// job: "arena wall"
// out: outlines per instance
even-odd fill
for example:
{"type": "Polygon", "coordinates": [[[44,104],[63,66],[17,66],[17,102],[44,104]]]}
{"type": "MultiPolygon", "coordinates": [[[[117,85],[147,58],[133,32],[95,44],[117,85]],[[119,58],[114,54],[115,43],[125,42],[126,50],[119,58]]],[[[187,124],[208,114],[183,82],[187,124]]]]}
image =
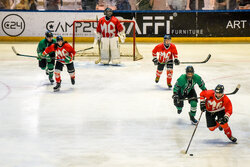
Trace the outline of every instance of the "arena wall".
{"type": "MultiPolygon", "coordinates": [[[[136,37],[137,42],[160,42],[165,34],[171,34],[173,38],[173,42],[182,43],[199,42],[197,43],[222,42],[250,42],[250,10],[232,11],[216,11],[211,11],[115,11],[114,15],[120,19],[128,19],[136,21],[136,37]]],[[[73,26],[72,24],[74,20],[94,20],[103,16],[103,11],[97,11],[88,12],[80,11],[24,11],[2,10],[0,14],[1,25],[0,30],[0,41],[38,41],[43,38],[45,31],[50,30],[56,35],[62,35],[68,41],[72,41],[73,26]]],[[[77,35],[76,40],[80,42],[89,42],[93,41],[93,31],[96,26],[96,23],[78,23],[76,26],[77,35]]],[[[130,22],[123,25],[126,27],[127,41],[132,41],[132,26],[130,22]]]]}

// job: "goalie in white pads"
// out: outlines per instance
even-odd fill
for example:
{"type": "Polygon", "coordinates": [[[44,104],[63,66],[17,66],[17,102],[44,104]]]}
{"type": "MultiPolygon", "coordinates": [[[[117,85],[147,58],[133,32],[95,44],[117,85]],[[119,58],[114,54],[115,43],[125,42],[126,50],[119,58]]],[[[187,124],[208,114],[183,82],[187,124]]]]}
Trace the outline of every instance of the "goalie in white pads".
{"type": "Polygon", "coordinates": [[[107,8],[103,11],[105,16],[101,18],[98,22],[97,28],[96,31],[97,33],[96,38],[101,41],[100,44],[100,54],[101,60],[99,61],[103,64],[109,64],[110,61],[112,61],[112,64],[116,65],[120,64],[120,57],[119,42],[118,35],[120,38],[122,43],[124,43],[126,37],[123,26],[122,25],[118,19],[114,16],[113,17],[113,12],[111,8],[107,8]]]}

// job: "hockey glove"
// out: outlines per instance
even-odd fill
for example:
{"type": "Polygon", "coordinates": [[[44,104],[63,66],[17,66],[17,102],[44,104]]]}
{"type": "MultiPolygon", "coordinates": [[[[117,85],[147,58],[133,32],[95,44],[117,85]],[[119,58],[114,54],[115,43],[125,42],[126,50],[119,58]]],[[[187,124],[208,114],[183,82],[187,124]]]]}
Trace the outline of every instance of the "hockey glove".
{"type": "Polygon", "coordinates": [[[181,62],[177,59],[174,60],[175,65],[179,65],[180,63],[181,62]]]}
{"type": "Polygon", "coordinates": [[[206,108],[205,101],[200,101],[200,109],[202,112],[206,111],[206,108]]]}
{"type": "Polygon", "coordinates": [[[46,56],[46,59],[49,64],[50,63],[52,59],[51,58],[48,53],[46,56]]]}
{"type": "Polygon", "coordinates": [[[65,60],[64,60],[67,65],[70,61],[71,59],[71,57],[70,56],[66,56],[65,60]]]}
{"type": "Polygon", "coordinates": [[[219,121],[218,119],[219,124],[224,124],[228,122],[229,118],[227,115],[224,115],[224,117],[219,119],[219,121]]]}
{"type": "Polygon", "coordinates": [[[41,61],[43,56],[43,54],[42,53],[38,53],[38,55],[37,60],[41,61]]]}
{"type": "Polygon", "coordinates": [[[177,92],[174,92],[173,96],[171,97],[175,100],[179,100],[179,96],[177,92]]]}
{"type": "Polygon", "coordinates": [[[153,60],[152,60],[154,63],[154,65],[158,65],[159,63],[157,58],[153,58],[153,60]]]}

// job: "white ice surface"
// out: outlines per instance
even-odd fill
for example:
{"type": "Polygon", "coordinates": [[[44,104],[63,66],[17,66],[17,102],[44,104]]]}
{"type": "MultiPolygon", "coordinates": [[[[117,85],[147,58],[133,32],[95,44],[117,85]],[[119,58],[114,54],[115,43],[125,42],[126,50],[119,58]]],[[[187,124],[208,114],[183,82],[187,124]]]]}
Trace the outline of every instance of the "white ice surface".
{"type": "MultiPolygon", "coordinates": [[[[225,85],[225,92],[232,92],[238,83],[242,84],[238,94],[230,96],[233,106],[233,113],[229,123],[234,136],[238,138],[238,144],[232,144],[222,132],[218,130],[211,132],[207,129],[204,114],[189,150],[194,156],[183,155],[179,152],[186,149],[194,128],[190,123],[188,116],[189,104],[185,103],[184,112],[178,115],[171,99],[172,91],[166,90],[166,71],[162,76],[158,85],[154,83],[156,66],[153,66],[151,54],[154,44],[139,44],[138,48],[144,56],[143,60],[135,62],[124,60],[121,67],[94,65],[94,59],[88,60],[78,57],[75,62],[76,72],[76,85],[72,86],[65,68],[62,74],[62,87],[60,92],[53,93],[53,86],[49,85],[45,72],[39,69],[35,59],[15,56],[11,49],[13,44],[20,53],[35,54],[36,43],[13,43],[5,44],[0,42],[0,167],[145,167],[213,167],[244,167],[250,165],[250,113],[249,109],[250,97],[250,44],[176,44],[181,61],[199,61],[205,59],[209,52],[213,56],[207,64],[194,65],[194,69],[204,80],[208,89],[212,89],[219,83],[225,85]]],[[[174,68],[173,85],[176,80],[185,70],[185,65],[181,65],[174,68]]],[[[197,93],[200,93],[200,88],[196,87],[197,93]]],[[[200,115],[199,109],[196,118],[200,115]]]]}

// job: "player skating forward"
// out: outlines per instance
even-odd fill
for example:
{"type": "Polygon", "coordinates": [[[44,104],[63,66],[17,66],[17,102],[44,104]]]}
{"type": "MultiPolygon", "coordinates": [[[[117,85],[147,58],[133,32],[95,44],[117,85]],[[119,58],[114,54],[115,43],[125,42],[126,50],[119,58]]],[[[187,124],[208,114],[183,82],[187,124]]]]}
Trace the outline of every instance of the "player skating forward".
{"type": "Polygon", "coordinates": [[[164,38],[164,42],[159,44],[154,48],[152,52],[153,58],[153,60],[152,60],[157,67],[155,82],[158,83],[161,75],[166,64],[167,68],[167,84],[169,88],[172,88],[172,84],[171,84],[173,72],[173,59],[175,64],[175,65],[179,65],[180,63],[178,59],[178,53],[176,47],[172,42],[171,44],[171,36],[169,35],[165,35],[164,38]],[[159,54],[158,59],[157,57],[157,53],[159,54]]]}
{"type": "Polygon", "coordinates": [[[56,41],[57,40],[53,39],[53,34],[49,31],[48,30],[45,34],[45,39],[41,40],[38,45],[37,50],[38,58],[39,62],[39,66],[42,70],[46,70],[46,74],[49,75],[49,81],[50,81],[52,85],[54,81],[53,78],[54,69],[55,59],[55,52],[53,52],[49,53],[46,57],[42,59],[43,55],[42,54],[46,48],[54,43],[56,43],[56,41]]]}
{"type": "Polygon", "coordinates": [[[75,70],[73,62],[73,58],[75,54],[75,51],[70,44],[69,44],[65,41],[64,41],[62,36],[57,36],[56,41],[58,42],[55,44],[50,45],[48,48],[47,47],[43,53],[43,55],[47,55],[47,54],[55,51],[56,55],[56,59],[60,59],[56,61],[55,72],[55,76],[57,85],[54,87],[54,91],[59,91],[61,86],[61,78],[60,73],[63,69],[64,63],[67,67],[67,70],[71,78],[71,82],[73,86],[75,83],[75,70]]]}
{"type": "Polygon", "coordinates": [[[237,140],[236,138],[232,136],[232,133],[230,128],[228,124],[229,118],[231,116],[232,112],[232,105],[230,99],[224,93],[224,86],[220,84],[216,86],[215,90],[205,90],[200,93],[200,107],[202,112],[206,111],[206,117],[207,127],[208,127],[210,131],[214,131],[219,126],[224,129],[224,132],[227,136],[232,142],[236,142],[237,140]]]}
{"type": "Polygon", "coordinates": [[[97,40],[101,40],[100,52],[101,59],[101,63],[104,64],[109,64],[110,61],[112,61],[112,64],[116,65],[120,63],[120,56],[119,43],[118,34],[122,42],[124,42],[126,37],[125,32],[124,34],[124,29],[119,20],[114,16],[113,15],[112,17],[113,13],[112,9],[108,8],[107,7],[104,11],[105,16],[100,19],[98,23],[96,31],[97,31],[97,35],[96,36],[97,40]]]}
{"type": "Polygon", "coordinates": [[[190,103],[191,107],[189,114],[190,118],[192,124],[197,124],[197,120],[195,118],[197,108],[197,104],[198,100],[197,99],[197,95],[193,85],[198,84],[201,90],[206,90],[205,84],[201,77],[197,74],[194,73],[194,68],[191,66],[187,66],[186,69],[186,74],[181,75],[177,80],[177,81],[174,86],[173,93],[174,105],[175,105],[177,109],[177,113],[179,114],[183,111],[182,110],[184,104],[182,99],[187,98],[194,98],[189,100],[189,105],[190,103]]]}

